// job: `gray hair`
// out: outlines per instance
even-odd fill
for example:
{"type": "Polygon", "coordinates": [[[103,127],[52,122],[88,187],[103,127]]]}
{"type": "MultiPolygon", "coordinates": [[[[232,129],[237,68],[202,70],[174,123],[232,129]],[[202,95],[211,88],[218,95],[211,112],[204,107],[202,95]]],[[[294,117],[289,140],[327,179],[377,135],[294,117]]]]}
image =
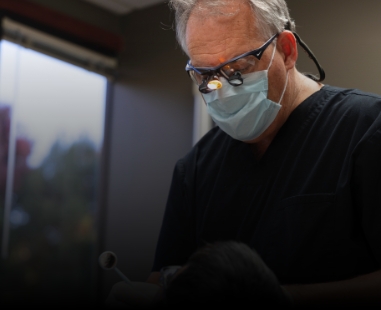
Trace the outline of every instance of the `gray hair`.
{"type": "MultiPolygon", "coordinates": [[[[283,31],[287,23],[289,23],[289,30],[295,31],[295,23],[291,20],[286,2],[283,0],[246,0],[251,6],[256,19],[256,25],[260,36],[265,40],[266,40],[276,33],[283,31]]],[[[188,53],[186,42],[186,29],[188,20],[191,13],[196,7],[197,3],[202,3],[203,7],[208,9],[201,11],[206,12],[210,15],[216,15],[224,14],[218,9],[233,0],[170,0],[169,3],[171,7],[175,10],[176,30],[178,41],[185,52],[188,53]]],[[[199,6],[198,9],[202,9],[199,6]]]]}

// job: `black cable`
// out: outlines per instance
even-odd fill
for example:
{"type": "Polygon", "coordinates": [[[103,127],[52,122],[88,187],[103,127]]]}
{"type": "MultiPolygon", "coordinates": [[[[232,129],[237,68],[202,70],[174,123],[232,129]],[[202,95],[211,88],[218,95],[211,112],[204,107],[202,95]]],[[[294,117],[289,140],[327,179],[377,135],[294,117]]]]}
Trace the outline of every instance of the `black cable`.
{"type": "MultiPolygon", "coordinates": [[[[325,78],[325,72],[323,68],[320,65],[317,59],[307,45],[300,37],[296,32],[292,32],[294,35],[298,43],[304,50],[308,55],[310,59],[312,59],[316,66],[319,72],[319,77],[314,76],[316,75],[308,74],[304,74],[308,77],[317,82],[322,82],[325,78]]],[[[288,30],[292,31],[291,28],[291,23],[292,22],[288,21],[285,26],[285,29],[288,30]]]]}
{"type": "Polygon", "coordinates": [[[324,80],[325,78],[325,72],[323,68],[320,65],[317,59],[312,52],[308,47],[301,39],[299,35],[294,32],[293,33],[297,41],[302,47],[305,51],[308,54],[309,58],[313,60],[319,72],[319,78],[314,75],[310,74],[306,74],[306,76],[307,76],[315,81],[320,82],[324,80]]]}

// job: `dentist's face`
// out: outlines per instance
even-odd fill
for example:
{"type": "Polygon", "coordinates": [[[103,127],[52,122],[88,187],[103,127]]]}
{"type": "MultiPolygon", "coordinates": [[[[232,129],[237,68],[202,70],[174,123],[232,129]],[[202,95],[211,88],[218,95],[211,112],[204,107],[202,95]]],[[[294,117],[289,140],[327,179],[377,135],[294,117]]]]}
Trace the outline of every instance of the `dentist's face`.
{"type": "MultiPolygon", "coordinates": [[[[262,38],[257,30],[254,13],[247,1],[236,0],[220,10],[225,14],[208,14],[208,11],[195,9],[191,14],[188,21],[186,36],[187,47],[191,62],[194,67],[215,67],[228,60],[247,52],[255,49],[263,45],[270,38],[262,38]]],[[[269,86],[268,93],[268,99],[278,103],[286,84],[287,70],[285,67],[282,54],[273,44],[265,50],[261,59],[255,65],[255,71],[267,70],[269,66],[274,48],[276,49],[272,63],[268,73],[269,86]]],[[[254,140],[245,142],[252,143],[258,142],[269,134],[278,130],[285,120],[284,109],[285,100],[281,100],[282,107],[274,121],[263,134],[254,140]]]]}

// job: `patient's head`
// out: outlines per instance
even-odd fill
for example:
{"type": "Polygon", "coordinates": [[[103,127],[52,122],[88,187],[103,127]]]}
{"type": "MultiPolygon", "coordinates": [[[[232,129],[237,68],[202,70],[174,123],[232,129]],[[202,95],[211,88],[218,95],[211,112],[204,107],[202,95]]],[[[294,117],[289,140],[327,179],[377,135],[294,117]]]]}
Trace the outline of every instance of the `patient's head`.
{"type": "Polygon", "coordinates": [[[169,308],[173,306],[183,308],[189,306],[201,305],[220,306],[237,306],[242,305],[246,307],[249,303],[254,309],[262,306],[279,305],[288,305],[291,303],[284,293],[275,275],[265,264],[256,252],[243,243],[233,242],[222,242],[206,246],[200,249],[191,256],[185,266],[179,270],[170,282],[166,291],[166,301],[169,308]]]}

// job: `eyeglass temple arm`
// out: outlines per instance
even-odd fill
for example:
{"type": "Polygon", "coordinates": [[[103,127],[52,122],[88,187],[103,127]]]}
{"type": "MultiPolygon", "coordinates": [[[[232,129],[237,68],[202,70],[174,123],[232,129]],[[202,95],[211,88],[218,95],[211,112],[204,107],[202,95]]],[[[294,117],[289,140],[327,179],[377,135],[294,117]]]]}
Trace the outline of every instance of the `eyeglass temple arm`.
{"type": "MultiPolygon", "coordinates": [[[[304,74],[308,77],[317,82],[322,82],[325,78],[325,72],[323,68],[320,65],[317,59],[307,45],[300,37],[296,32],[292,32],[294,35],[298,43],[304,50],[308,55],[310,59],[312,59],[316,66],[319,72],[319,77],[314,76],[316,75],[308,74],[304,74]]],[[[285,29],[291,31],[291,23],[289,20],[286,24],[285,29]]]]}

